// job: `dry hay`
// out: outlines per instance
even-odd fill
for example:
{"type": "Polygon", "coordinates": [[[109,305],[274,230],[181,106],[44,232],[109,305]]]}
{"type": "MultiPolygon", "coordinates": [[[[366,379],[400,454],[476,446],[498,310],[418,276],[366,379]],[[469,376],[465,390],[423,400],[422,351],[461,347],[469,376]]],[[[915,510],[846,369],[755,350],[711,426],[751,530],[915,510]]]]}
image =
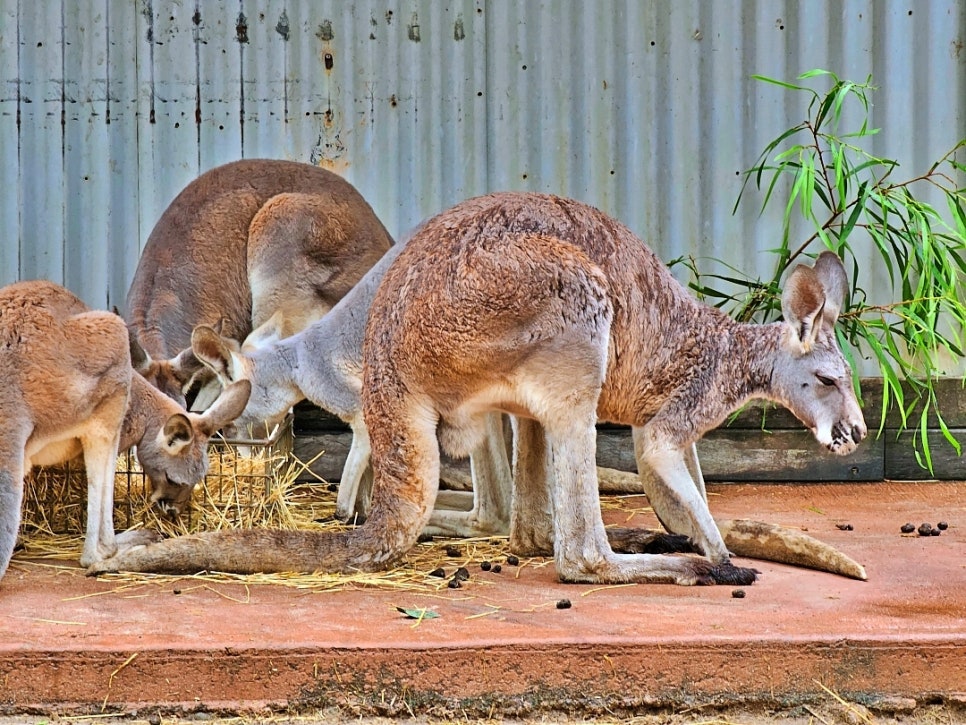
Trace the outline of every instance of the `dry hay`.
{"type": "MultiPolygon", "coordinates": [[[[119,529],[144,527],[160,531],[166,537],[203,531],[259,527],[336,533],[350,527],[334,518],[337,488],[320,479],[305,481],[311,462],[303,463],[289,455],[260,450],[252,457],[241,457],[232,446],[223,446],[212,452],[212,466],[204,481],[195,488],[188,514],[173,522],[148,503],[147,483],[132,454],[119,456],[115,485],[115,524],[119,529]]],[[[208,573],[188,577],[129,573],[104,575],[124,590],[151,583],[164,585],[189,578],[200,583],[273,584],[314,591],[330,591],[362,587],[431,593],[447,587],[457,568],[466,567],[477,581],[482,561],[502,564],[504,575],[514,576],[522,567],[544,567],[552,561],[544,558],[526,558],[509,567],[506,536],[470,539],[435,539],[418,543],[401,564],[385,572],[349,574],[292,573],[247,575],[208,573]],[[430,575],[441,568],[446,575],[430,575]]],[[[86,491],[83,469],[36,469],[26,487],[19,559],[76,560],[83,543],[86,491]]],[[[626,513],[628,520],[642,511],[640,497],[605,496],[601,501],[602,509],[626,513]]]]}

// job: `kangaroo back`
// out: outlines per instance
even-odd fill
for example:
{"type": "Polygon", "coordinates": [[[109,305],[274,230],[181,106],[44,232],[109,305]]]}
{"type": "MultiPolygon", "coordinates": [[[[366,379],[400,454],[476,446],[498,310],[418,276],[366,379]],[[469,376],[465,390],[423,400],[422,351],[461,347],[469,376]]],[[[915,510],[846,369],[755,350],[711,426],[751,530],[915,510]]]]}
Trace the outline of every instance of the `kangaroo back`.
{"type": "Polygon", "coordinates": [[[189,360],[176,360],[178,354],[190,348],[191,332],[199,324],[215,325],[228,337],[243,342],[257,325],[267,323],[277,311],[281,316],[272,323],[286,336],[325,313],[392,244],[392,239],[363,197],[344,178],[309,164],[280,160],[254,159],[234,162],[212,169],[191,182],[169,205],[148,237],[127,297],[127,318],[135,342],[145,353],[135,352],[136,365],[152,382],[176,398],[200,368],[189,360]],[[160,363],[175,360],[174,369],[160,363]]]}

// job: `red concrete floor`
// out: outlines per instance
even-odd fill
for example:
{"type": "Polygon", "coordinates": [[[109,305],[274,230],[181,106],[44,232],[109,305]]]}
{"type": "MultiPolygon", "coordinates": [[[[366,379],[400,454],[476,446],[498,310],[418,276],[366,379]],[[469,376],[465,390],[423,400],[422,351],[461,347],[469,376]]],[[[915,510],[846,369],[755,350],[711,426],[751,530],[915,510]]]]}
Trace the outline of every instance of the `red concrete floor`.
{"type": "MultiPolygon", "coordinates": [[[[860,703],[966,703],[966,483],[885,483],[856,485],[747,485],[711,486],[712,511],[720,517],[744,517],[806,528],[809,533],[842,549],[867,567],[867,583],[767,562],[739,561],[759,568],[761,580],[735,599],[732,586],[683,588],[664,584],[598,587],[557,583],[552,565],[536,561],[495,574],[470,563],[471,579],[462,589],[425,593],[363,589],[321,593],[273,585],[164,580],[130,588],[84,576],[80,569],[16,560],[0,585],[0,712],[95,712],[151,706],[241,710],[269,705],[290,710],[342,705],[355,712],[396,713],[453,711],[481,714],[521,714],[549,707],[584,713],[743,703],[785,704],[801,702],[830,691],[860,703]],[[901,524],[944,521],[950,525],[939,537],[902,536],[901,524]],[[441,616],[415,624],[398,613],[395,606],[431,608],[441,616]],[[558,610],[556,601],[569,598],[573,607],[558,610]]],[[[624,523],[624,513],[608,512],[610,523],[624,523]]],[[[634,522],[655,525],[649,513],[634,522]]]]}

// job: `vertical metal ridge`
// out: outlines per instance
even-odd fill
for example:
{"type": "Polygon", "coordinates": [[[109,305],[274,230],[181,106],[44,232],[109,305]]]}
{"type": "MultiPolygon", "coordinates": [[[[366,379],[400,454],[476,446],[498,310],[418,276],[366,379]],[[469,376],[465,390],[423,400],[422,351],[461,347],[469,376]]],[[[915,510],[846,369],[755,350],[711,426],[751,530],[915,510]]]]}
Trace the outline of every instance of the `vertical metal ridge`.
{"type": "MultiPolygon", "coordinates": [[[[778,205],[760,217],[761,194],[753,190],[732,215],[745,172],[768,141],[804,118],[807,98],[751,79],[755,73],[787,80],[818,66],[858,82],[873,77],[872,122],[883,131],[865,142],[872,153],[899,159],[904,178],[922,172],[962,136],[966,115],[966,12],[957,0],[906,3],[890,0],[696,2],[544,0],[524,3],[457,0],[444,6],[430,0],[243,0],[226,4],[208,0],[31,3],[24,0],[0,0],[0,215],[9,232],[0,239],[0,273],[4,282],[27,276],[58,276],[93,305],[123,300],[143,242],[168,202],[199,172],[242,156],[290,158],[329,167],[355,184],[394,235],[463,198],[496,189],[535,189],[578,197],[621,219],[665,260],[694,255],[706,271],[728,271],[709,262],[715,257],[750,275],[770,276],[782,220],[778,205]]],[[[859,281],[876,295],[887,289],[887,275],[871,254],[859,281]]]]}

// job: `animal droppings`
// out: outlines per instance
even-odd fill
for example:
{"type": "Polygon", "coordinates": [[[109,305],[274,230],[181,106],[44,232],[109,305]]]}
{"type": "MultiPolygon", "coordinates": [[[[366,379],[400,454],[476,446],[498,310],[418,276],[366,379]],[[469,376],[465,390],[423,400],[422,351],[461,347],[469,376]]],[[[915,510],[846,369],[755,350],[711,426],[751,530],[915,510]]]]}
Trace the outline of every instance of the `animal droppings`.
{"type": "Polygon", "coordinates": [[[913,523],[906,523],[901,526],[901,532],[906,534],[914,532],[917,529],[913,523]]]}
{"type": "Polygon", "coordinates": [[[181,594],[181,590],[179,589],[174,589],[173,592],[174,595],[179,595],[181,594]]]}
{"type": "Polygon", "coordinates": [[[848,523],[844,524],[836,524],[836,526],[839,530],[848,531],[852,531],[854,528],[852,524],[848,523]]]}
{"type": "Polygon", "coordinates": [[[941,521],[937,523],[936,528],[942,531],[944,531],[948,529],[948,523],[945,521],[941,521]]]}
{"type": "Polygon", "coordinates": [[[746,594],[743,589],[736,589],[732,591],[731,595],[733,598],[740,599],[744,598],[746,594]]]}
{"type": "Polygon", "coordinates": [[[469,580],[470,576],[468,569],[465,567],[459,567],[454,574],[454,578],[464,581],[469,580]]]}
{"type": "Polygon", "coordinates": [[[447,583],[448,588],[454,589],[462,587],[461,581],[458,577],[454,576],[453,578],[449,580],[448,585],[447,583]]]}
{"type": "Polygon", "coordinates": [[[491,562],[487,561],[484,561],[480,563],[480,567],[482,571],[490,571],[491,567],[492,567],[491,562]]]}
{"type": "Polygon", "coordinates": [[[338,490],[338,484],[332,483],[331,483],[327,485],[327,491],[331,493],[337,492],[338,490]]]}
{"type": "Polygon", "coordinates": [[[918,528],[918,534],[921,536],[928,536],[932,535],[932,528],[931,524],[923,522],[918,528]]]}
{"type": "Polygon", "coordinates": [[[506,559],[506,563],[512,566],[516,566],[519,564],[519,560],[517,556],[513,555],[509,555],[506,559]]]}
{"type": "Polygon", "coordinates": [[[503,567],[499,564],[495,564],[493,565],[492,566],[492,572],[495,573],[501,573],[503,567]]]}
{"type": "Polygon", "coordinates": [[[556,609],[568,609],[572,607],[572,602],[568,599],[561,599],[556,602],[556,609]]]}
{"type": "Polygon", "coordinates": [[[442,568],[438,568],[429,572],[429,576],[433,577],[442,578],[446,576],[445,570],[442,568]]]}
{"type": "Polygon", "coordinates": [[[445,554],[449,557],[457,557],[461,556],[461,551],[459,547],[453,546],[447,546],[445,549],[445,554]]]}
{"type": "Polygon", "coordinates": [[[933,528],[930,533],[933,536],[937,536],[941,535],[941,530],[938,528],[933,528]]]}

